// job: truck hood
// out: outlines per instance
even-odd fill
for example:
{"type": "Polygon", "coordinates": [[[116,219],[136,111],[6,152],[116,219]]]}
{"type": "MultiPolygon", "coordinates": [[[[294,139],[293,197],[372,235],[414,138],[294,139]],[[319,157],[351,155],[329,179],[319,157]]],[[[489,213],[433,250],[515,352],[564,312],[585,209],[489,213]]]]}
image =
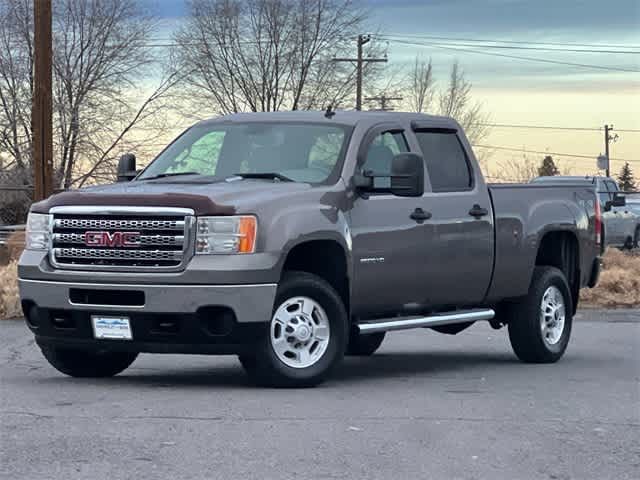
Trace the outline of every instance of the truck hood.
{"type": "Polygon", "coordinates": [[[52,207],[78,205],[103,206],[139,206],[180,207],[193,209],[196,215],[231,215],[237,213],[250,213],[266,202],[272,201],[311,189],[310,184],[289,182],[274,182],[270,180],[235,179],[209,183],[166,181],[137,181],[92,187],[64,192],[54,195],[43,201],[33,204],[32,211],[38,213],[48,213],[52,207]]]}

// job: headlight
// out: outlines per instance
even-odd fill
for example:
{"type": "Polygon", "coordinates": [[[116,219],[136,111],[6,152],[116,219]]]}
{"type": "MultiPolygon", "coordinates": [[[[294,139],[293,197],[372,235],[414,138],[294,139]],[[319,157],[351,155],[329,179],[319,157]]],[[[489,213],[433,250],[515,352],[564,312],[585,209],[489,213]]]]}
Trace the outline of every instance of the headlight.
{"type": "Polygon", "coordinates": [[[27,250],[47,250],[50,248],[51,238],[51,223],[52,217],[48,214],[29,213],[27,220],[25,246],[27,250]]]}
{"type": "Polygon", "coordinates": [[[218,217],[197,217],[197,226],[196,243],[195,254],[224,254],[253,253],[255,250],[257,223],[256,217],[252,216],[222,216],[218,217]]]}

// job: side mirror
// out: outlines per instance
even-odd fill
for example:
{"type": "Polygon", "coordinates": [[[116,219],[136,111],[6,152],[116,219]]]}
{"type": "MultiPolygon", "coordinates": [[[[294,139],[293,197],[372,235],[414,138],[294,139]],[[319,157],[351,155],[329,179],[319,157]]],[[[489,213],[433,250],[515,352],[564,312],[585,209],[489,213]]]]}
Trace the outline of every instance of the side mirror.
{"type": "Polygon", "coordinates": [[[414,153],[401,153],[393,157],[391,168],[391,193],[398,196],[407,197],[414,197],[421,196],[424,192],[424,162],[421,155],[414,153]]]}
{"type": "Polygon", "coordinates": [[[626,206],[626,199],[625,195],[618,193],[614,193],[613,199],[606,202],[604,206],[604,211],[607,212],[611,211],[613,207],[622,207],[626,206]]]}
{"type": "Polygon", "coordinates": [[[615,193],[612,202],[612,206],[615,207],[622,207],[626,206],[626,196],[623,194],[619,193],[615,193]]]}
{"type": "Polygon", "coordinates": [[[137,175],[136,166],[136,158],[134,154],[130,153],[121,156],[118,163],[117,178],[117,182],[127,182],[132,180],[137,175]]]}

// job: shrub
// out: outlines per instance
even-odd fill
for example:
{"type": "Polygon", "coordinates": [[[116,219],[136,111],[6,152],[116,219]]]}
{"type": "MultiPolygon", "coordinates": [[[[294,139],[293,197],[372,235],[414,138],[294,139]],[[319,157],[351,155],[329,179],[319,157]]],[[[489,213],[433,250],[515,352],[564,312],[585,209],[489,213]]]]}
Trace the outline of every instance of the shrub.
{"type": "Polygon", "coordinates": [[[614,249],[608,249],[604,257],[604,267],[598,285],[592,289],[583,289],[582,294],[582,301],[587,305],[601,307],[640,307],[640,253],[624,252],[614,249]]]}
{"type": "Polygon", "coordinates": [[[14,318],[22,316],[17,283],[17,261],[13,260],[7,266],[0,266],[0,319],[14,318]]]}

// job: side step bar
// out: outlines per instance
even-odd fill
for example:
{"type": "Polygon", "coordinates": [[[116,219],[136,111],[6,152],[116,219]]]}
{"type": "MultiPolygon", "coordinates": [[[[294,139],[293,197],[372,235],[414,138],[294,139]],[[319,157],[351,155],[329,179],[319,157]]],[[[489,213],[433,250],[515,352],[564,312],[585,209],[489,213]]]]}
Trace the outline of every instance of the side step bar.
{"type": "Polygon", "coordinates": [[[388,319],[371,322],[365,322],[357,325],[359,333],[371,333],[418,328],[438,326],[472,321],[489,320],[493,319],[495,315],[494,309],[475,309],[473,310],[463,310],[450,313],[446,313],[425,317],[413,317],[394,319],[388,319]]]}

